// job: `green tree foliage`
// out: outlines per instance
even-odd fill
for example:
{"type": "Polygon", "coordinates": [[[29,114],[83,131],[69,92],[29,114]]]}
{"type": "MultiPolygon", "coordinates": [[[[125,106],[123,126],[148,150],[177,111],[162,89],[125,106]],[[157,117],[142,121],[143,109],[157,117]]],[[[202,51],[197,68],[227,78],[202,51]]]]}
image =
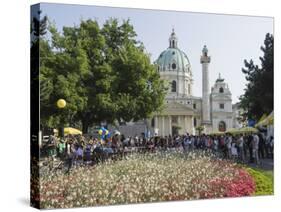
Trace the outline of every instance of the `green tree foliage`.
{"type": "Polygon", "coordinates": [[[273,48],[274,40],[273,35],[267,33],[265,39],[264,44],[261,48],[263,55],[260,59],[261,63],[261,67],[254,64],[253,60],[248,61],[246,60],[244,61],[245,65],[245,68],[242,68],[242,72],[246,75],[245,77],[248,82],[246,86],[245,93],[240,97],[241,103],[241,107],[245,110],[244,118],[249,119],[259,120],[263,114],[269,114],[273,109],[273,101],[274,96],[273,91],[274,84],[273,77],[273,48]]]}
{"type": "Polygon", "coordinates": [[[149,117],[153,112],[161,109],[165,95],[165,89],[164,84],[154,66],[150,62],[149,56],[145,51],[143,44],[136,40],[136,33],[128,20],[119,23],[116,19],[109,19],[101,28],[96,21],[92,20],[81,21],[80,26],[68,27],[64,27],[62,33],[59,33],[53,24],[50,24],[49,29],[51,36],[51,42],[44,40],[40,47],[40,75],[41,97],[41,115],[44,125],[55,127],[61,121],[67,124],[81,123],[83,132],[87,132],[89,126],[105,121],[112,123],[116,121],[124,121],[137,120],[149,117]],[[60,98],[66,99],[67,107],[62,110],[55,107],[56,101],[60,98]]]}

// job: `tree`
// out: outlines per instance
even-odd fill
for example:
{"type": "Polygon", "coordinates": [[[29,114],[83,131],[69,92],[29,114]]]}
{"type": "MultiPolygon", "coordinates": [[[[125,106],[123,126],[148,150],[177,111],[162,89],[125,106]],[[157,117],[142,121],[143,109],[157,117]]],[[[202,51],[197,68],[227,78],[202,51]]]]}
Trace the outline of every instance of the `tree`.
{"type": "Polygon", "coordinates": [[[82,124],[82,129],[85,134],[88,130],[88,127],[94,124],[98,124],[102,121],[109,123],[134,120],[134,121],[151,116],[153,112],[161,109],[165,95],[165,88],[163,82],[160,77],[146,52],[142,43],[136,40],[136,34],[128,19],[121,24],[118,23],[117,19],[110,19],[100,28],[97,22],[92,20],[81,21],[80,26],[68,27],[64,27],[62,34],[58,33],[54,25],[50,24],[49,28],[52,38],[51,46],[48,42],[45,42],[46,46],[42,45],[41,52],[42,57],[41,70],[40,76],[44,87],[42,95],[42,101],[46,101],[43,108],[42,114],[46,119],[45,124],[51,126],[55,126],[59,120],[63,119],[65,123],[73,122],[82,124]],[[67,108],[60,113],[54,105],[58,98],[64,98],[67,102],[67,108]]]}
{"type": "Polygon", "coordinates": [[[202,124],[201,126],[197,126],[196,129],[197,130],[199,135],[201,135],[202,131],[204,131],[205,128],[202,124]]]}
{"type": "Polygon", "coordinates": [[[261,67],[254,64],[253,60],[248,61],[244,60],[245,68],[242,68],[242,72],[246,75],[245,77],[248,82],[246,86],[245,93],[240,97],[241,103],[241,107],[245,110],[244,117],[247,119],[251,119],[258,120],[264,113],[269,114],[273,109],[273,89],[274,85],[273,76],[273,48],[274,40],[273,35],[267,33],[264,42],[264,46],[261,46],[261,48],[263,55],[260,59],[261,63],[261,67]]]}

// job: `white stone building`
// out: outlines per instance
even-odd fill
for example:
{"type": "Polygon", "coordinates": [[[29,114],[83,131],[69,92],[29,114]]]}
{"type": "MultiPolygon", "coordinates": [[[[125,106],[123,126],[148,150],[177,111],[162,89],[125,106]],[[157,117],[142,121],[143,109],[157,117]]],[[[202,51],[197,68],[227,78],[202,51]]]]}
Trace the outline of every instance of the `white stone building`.
{"type": "Polygon", "coordinates": [[[160,113],[155,115],[151,120],[149,128],[154,134],[157,134],[162,136],[187,133],[192,134],[196,134],[196,127],[200,126],[204,126],[204,132],[209,133],[215,131],[224,131],[229,128],[233,128],[233,118],[231,92],[227,84],[220,76],[218,78],[210,91],[209,75],[213,71],[208,67],[211,62],[211,58],[208,54],[208,50],[206,46],[203,47],[202,54],[200,58],[200,62],[202,65],[202,97],[195,97],[192,92],[193,80],[191,65],[186,54],[178,48],[178,39],[173,29],[169,39],[169,47],[161,53],[155,63],[162,79],[166,80],[171,85],[165,100],[165,109],[160,113]]]}

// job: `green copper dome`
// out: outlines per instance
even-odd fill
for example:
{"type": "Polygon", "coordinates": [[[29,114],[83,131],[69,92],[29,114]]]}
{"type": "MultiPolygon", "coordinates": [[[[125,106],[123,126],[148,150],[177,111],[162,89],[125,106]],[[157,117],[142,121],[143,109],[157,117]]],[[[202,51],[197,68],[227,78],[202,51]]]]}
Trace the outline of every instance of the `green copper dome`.
{"type": "Polygon", "coordinates": [[[186,54],[177,47],[177,38],[173,29],[173,31],[169,39],[169,48],[162,52],[158,58],[155,62],[157,64],[159,72],[166,71],[180,71],[187,72],[191,71],[190,68],[190,63],[188,58],[186,54]]]}

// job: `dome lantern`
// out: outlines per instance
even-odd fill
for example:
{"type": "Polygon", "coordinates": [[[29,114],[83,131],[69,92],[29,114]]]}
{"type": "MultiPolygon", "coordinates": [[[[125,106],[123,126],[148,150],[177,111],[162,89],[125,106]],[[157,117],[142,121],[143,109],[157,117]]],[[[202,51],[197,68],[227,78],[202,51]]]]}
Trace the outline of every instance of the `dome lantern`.
{"type": "Polygon", "coordinates": [[[174,31],[174,27],[172,30],[172,32],[169,39],[169,48],[177,48],[177,40],[178,42],[176,35],[174,31]]]}

